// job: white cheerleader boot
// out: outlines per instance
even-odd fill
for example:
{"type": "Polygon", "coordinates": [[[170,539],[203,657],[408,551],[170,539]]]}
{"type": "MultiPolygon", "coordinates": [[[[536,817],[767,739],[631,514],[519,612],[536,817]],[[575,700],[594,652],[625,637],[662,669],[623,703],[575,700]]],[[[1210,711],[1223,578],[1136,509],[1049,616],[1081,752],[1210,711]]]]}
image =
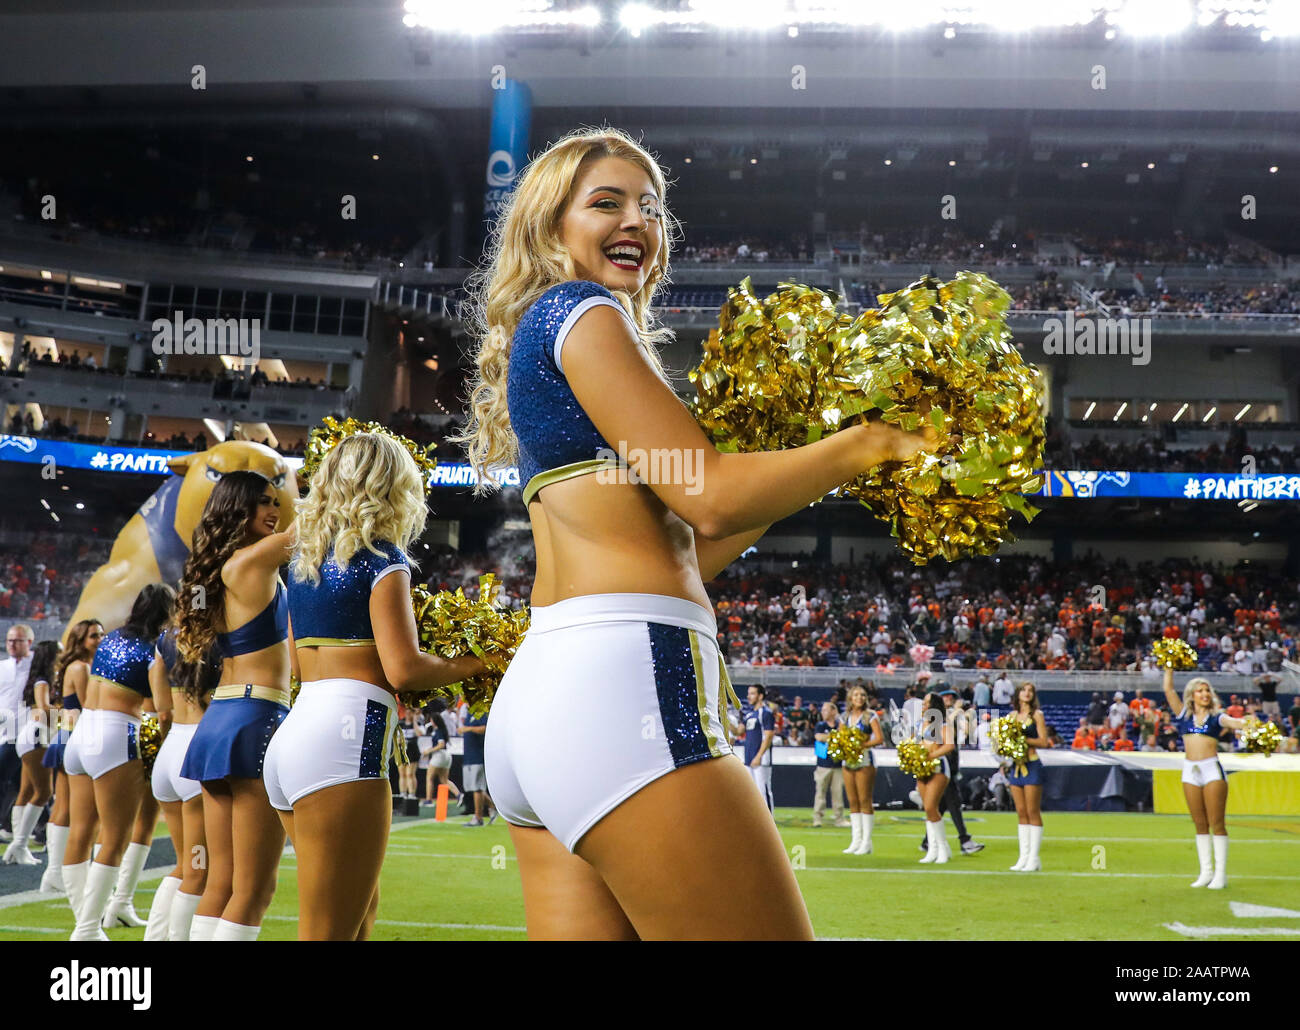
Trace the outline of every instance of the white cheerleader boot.
{"type": "Polygon", "coordinates": [[[941,853],[941,846],[938,842],[938,838],[935,829],[939,824],[926,821],[927,848],[926,855],[918,861],[923,864],[933,863],[939,860],[941,853]]]}
{"type": "Polygon", "coordinates": [[[78,919],[85,886],[91,863],[90,861],[84,861],[79,863],[62,865],[62,872],[66,887],[67,897],[74,919],[78,919]]]}
{"type": "Polygon", "coordinates": [[[221,917],[218,921],[211,939],[215,941],[256,941],[260,931],[260,925],[252,926],[230,922],[221,917]]]}
{"type": "Polygon", "coordinates": [[[189,941],[211,941],[220,920],[220,916],[204,916],[194,915],[191,921],[189,941]]]}
{"type": "Polygon", "coordinates": [[[1229,838],[1225,835],[1213,835],[1212,844],[1215,863],[1214,876],[1208,885],[1208,889],[1220,890],[1226,887],[1226,864],[1229,838]]]}
{"type": "Polygon", "coordinates": [[[32,865],[40,865],[40,860],[33,855],[29,848],[30,836],[41,813],[42,806],[30,804],[22,806],[15,805],[12,810],[11,817],[14,833],[13,840],[6,849],[1,861],[5,864],[32,865]]]}
{"type": "Polygon", "coordinates": [[[1041,871],[1039,852],[1044,828],[1040,825],[1031,825],[1028,827],[1029,833],[1029,857],[1021,871],[1041,871]]]}
{"type": "Polygon", "coordinates": [[[84,895],[82,899],[76,927],[69,939],[73,941],[108,940],[101,927],[101,920],[115,886],[119,869],[115,866],[108,866],[92,862],[87,876],[84,895]]]}
{"type": "Polygon", "coordinates": [[[114,891],[104,912],[102,925],[106,929],[116,926],[141,927],[148,925],[134,910],[133,903],[134,891],[150,849],[150,845],[133,842],[128,845],[121,864],[114,891]]]}
{"type": "Polygon", "coordinates": [[[69,833],[69,827],[49,823],[47,827],[47,849],[48,865],[42,877],[39,887],[40,893],[62,894],[66,892],[62,874],[62,865],[69,833]]]}
{"type": "Polygon", "coordinates": [[[1029,841],[1029,824],[1018,824],[1019,850],[1019,856],[1016,863],[1010,867],[1010,871],[1023,871],[1028,861],[1030,848],[1029,841]]]}
{"type": "Polygon", "coordinates": [[[169,920],[171,906],[182,882],[180,878],[169,875],[163,878],[155,893],[150,909],[144,937],[144,941],[166,941],[169,936],[169,920]]]}
{"type": "Polygon", "coordinates": [[[951,858],[951,850],[947,839],[945,826],[942,818],[934,824],[934,841],[937,846],[938,854],[935,860],[935,864],[943,864],[949,862],[951,858]]]}
{"type": "Polygon", "coordinates": [[[861,839],[853,854],[866,855],[872,853],[872,834],[874,814],[860,813],[861,839]]]}
{"type": "Polygon", "coordinates": [[[862,834],[861,813],[853,812],[850,816],[852,831],[852,836],[850,845],[841,852],[845,854],[856,854],[862,839],[862,834]]]}
{"type": "Polygon", "coordinates": [[[1200,873],[1197,879],[1189,885],[1194,888],[1204,887],[1211,883],[1214,873],[1211,838],[1211,834],[1196,834],[1195,840],[1200,869],[1200,873]]]}

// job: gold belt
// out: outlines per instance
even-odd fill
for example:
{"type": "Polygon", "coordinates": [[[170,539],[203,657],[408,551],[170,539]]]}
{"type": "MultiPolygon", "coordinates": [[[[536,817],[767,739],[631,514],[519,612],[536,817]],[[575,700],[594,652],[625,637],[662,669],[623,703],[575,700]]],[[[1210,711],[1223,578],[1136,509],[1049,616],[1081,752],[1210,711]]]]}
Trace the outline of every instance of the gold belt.
{"type": "Polygon", "coordinates": [[[274,702],[288,708],[290,704],[290,695],[288,690],[251,684],[225,684],[217,687],[212,696],[212,700],[217,700],[237,698],[252,698],[274,702]]]}

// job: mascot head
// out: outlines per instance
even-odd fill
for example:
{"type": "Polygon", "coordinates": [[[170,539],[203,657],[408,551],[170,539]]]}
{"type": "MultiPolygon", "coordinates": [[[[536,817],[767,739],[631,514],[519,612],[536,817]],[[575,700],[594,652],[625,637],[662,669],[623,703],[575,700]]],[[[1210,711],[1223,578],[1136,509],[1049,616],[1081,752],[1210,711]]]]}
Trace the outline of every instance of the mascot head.
{"type": "Polygon", "coordinates": [[[255,472],[267,479],[280,500],[280,519],[276,530],[285,531],[293,520],[299,495],[297,477],[280,455],[264,445],[248,441],[226,441],[199,453],[171,459],[168,464],[173,472],[184,477],[177,506],[176,526],[182,537],[188,542],[199,522],[205,505],[215,484],[227,473],[242,470],[255,472]]]}

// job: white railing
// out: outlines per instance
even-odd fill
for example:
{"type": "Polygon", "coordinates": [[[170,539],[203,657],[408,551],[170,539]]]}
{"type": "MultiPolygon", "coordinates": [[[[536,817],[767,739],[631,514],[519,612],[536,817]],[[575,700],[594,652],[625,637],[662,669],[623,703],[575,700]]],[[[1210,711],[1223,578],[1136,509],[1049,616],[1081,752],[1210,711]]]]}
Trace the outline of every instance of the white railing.
{"type": "MultiPolygon", "coordinates": [[[[916,668],[901,668],[891,673],[882,672],[875,666],[854,666],[846,665],[825,667],[753,666],[746,664],[731,664],[727,667],[732,682],[738,686],[756,683],[766,686],[835,688],[844,680],[854,681],[860,678],[874,683],[879,687],[906,687],[916,682],[916,668]]],[[[1116,689],[1128,693],[1140,687],[1147,693],[1160,693],[1161,677],[1126,672],[1008,670],[1013,683],[1031,681],[1042,691],[1070,691],[1103,692],[1107,699],[1116,689]]],[[[1205,676],[1220,694],[1253,690],[1253,677],[1234,673],[1189,672],[1174,674],[1178,690],[1191,676],[1205,676]]],[[[958,669],[931,672],[930,683],[942,681],[954,686],[973,684],[981,674],[989,677],[989,682],[999,674],[997,670],[958,669]]]]}

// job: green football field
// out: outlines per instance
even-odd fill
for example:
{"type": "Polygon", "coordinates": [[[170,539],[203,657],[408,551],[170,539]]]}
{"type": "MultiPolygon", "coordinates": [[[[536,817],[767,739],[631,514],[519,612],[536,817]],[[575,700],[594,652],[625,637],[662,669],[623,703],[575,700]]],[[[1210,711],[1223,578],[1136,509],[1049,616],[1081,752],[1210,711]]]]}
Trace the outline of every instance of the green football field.
{"type": "MultiPolygon", "coordinates": [[[[777,818],[819,937],[868,939],[1295,940],[1300,934],[1294,887],[1300,868],[1300,817],[1230,817],[1229,885],[1224,891],[1190,890],[1197,867],[1190,820],[1182,815],[1046,813],[1041,873],[1021,874],[1008,871],[1017,854],[1015,815],[1010,813],[967,813],[968,827],[986,850],[939,867],[918,864],[922,824],[919,812],[877,812],[872,856],[843,856],[850,830],[812,827],[808,809],[778,809],[777,818]]],[[[507,829],[501,820],[486,828],[467,828],[460,816],[441,825],[429,819],[397,820],[385,864],[375,940],[525,939],[522,896],[507,829]]],[[[12,893],[0,895],[0,940],[62,940],[72,929],[72,916],[64,899],[31,901],[12,893]]],[[[276,894],[260,939],[294,939],[296,904],[294,857],[286,853],[276,894]]],[[[144,918],[161,872],[147,873],[136,896],[136,909],[144,918]]],[[[140,940],[143,929],[110,930],[112,939],[140,940]]],[[[949,844],[957,845],[949,823],[949,844]]]]}

